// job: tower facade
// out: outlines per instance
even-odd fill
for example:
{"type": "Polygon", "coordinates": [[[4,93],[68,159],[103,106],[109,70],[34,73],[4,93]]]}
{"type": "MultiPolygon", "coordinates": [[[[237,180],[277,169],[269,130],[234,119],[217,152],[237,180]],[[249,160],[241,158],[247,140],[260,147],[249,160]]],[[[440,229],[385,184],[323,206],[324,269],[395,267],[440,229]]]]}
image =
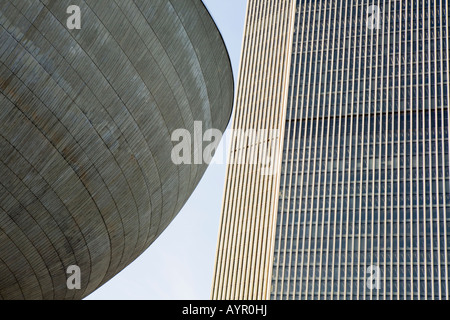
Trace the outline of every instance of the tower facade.
{"type": "MultiPolygon", "coordinates": [[[[448,1],[350,1],[269,1],[249,1],[234,128],[240,128],[255,119],[274,119],[274,128],[279,131],[276,165],[272,175],[262,177],[255,166],[249,171],[244,164],[231,164],[228,168],[212,298],[228,299],[449,299],[449,254],[448,245],[450,230],[449,117],[449,49],[448,1]],[[280,46],[272,46],[271,25],[280,41],[280,46]],[[268,60],[260,59],[259,46],[266,48],[268,60]],[[277,49],[282,51],[280,60],[269,59],[277,49]],[[281,70],[275,75],[267,72],[274,64],[281,70]],[[262,89],[259,84],[274,80],[274,85],[262,89]]],[[[230,157],[251,142],[235,137],[230,157]]]]}

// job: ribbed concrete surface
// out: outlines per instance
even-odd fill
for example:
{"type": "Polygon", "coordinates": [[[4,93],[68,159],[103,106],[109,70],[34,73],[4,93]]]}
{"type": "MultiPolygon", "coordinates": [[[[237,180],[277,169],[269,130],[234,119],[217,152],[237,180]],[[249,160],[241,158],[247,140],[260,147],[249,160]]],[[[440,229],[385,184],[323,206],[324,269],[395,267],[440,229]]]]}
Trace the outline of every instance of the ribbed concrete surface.
{"type": "Polygon", "coordinates": [[[230,117],[233,97],[232,73],[227,53],[217,28],[200,0],[19,0],[1,0],[0,8],[0,299],[78,299],[86,296],[119,272],[145,250],[169,224],[185,203],[205,171],[206,165],[173,165],[170,157],[172,148],[171,133],[178,128],[186,128],[193,132],[194,121],[202,121],[204,130],[211,128],[225,129],[230,117]],[[82,290],[66,290],[67,270],[68,265],[79,265],[82,272],[82,290]],[[69,31],[66,26],[68,5],[79,5],[82,13],[82,29],[69,31]]]}

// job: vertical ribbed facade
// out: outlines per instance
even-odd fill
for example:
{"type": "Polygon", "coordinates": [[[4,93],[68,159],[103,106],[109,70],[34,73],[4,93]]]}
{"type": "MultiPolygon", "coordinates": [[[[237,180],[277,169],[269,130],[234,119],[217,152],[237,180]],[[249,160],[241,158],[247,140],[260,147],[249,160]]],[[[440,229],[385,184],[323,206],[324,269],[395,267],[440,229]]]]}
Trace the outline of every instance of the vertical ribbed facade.
{"type": "MultiPolygon", "coordinates": [[[[291,31],[293,36],[285,51],[290,61],[285,104],[278,113],[285,125],[279,125],[282,152],[279,170],[272,178],[279,188],[267,189],[265,194],[277,196],[276,206],[266,217],[272,217],[274,234],[266,233],[267,241],[273,241],[273,250],[270,254],[272,269],[269,290],[271,299],[449,299],[450,182],[449,165],[449,31],[448,0],[375,1],[297,0],[291,31]],[[380,9],[379,26],[369,26],[369,18],[375,14],[368,8],[374,5],[380,9]],[[379,283],[377,287],[372,286],[370,268],[379,270],[379,283]]],[[[251,241],[227,244],[228,235],[243,227],[239,221],[233,225],[227,223],[239,216],[250,217],[260,210],[260,206],[236,210],[226,208],[229,203],[240,203],[248,197],[253,198],[254,177],[250,176],[237,195],[232,196],[230,185],[240,177],[231,170],[228,174],[225,196],[224,211],[219,242],[219,257],[224,245],[231,257],[243,247],[256,245],[251,241]]],[[[219,285],[222,274],[217,273],[213,290],[222,290],[221,298],[240,297],[228,294],[230,287],[219,285]]],[[[238,110],[234,120],[251,119],[253,111],[245,109],[246,115],[238,110]]],[[[255,90],[245,93],[240,82],[240,93],[262,98],[266,91],[255,90]]],[[[251,286],[244,277],[233,284],[232,289],[251,286]]],[[[244,59],[254,49],[250,42],[244,49],[244,59]]],[[[241,71],[243,76],[248,71],[244,60],[241,71]]],[[[222,264],[231,263],[226,255],[222,264]]],[[[269,39],[261,33],[264,42],[269,39]]],[[[242,274],[238,268],[237,279],[242,274]]],[[[266,266],[260,263],[256,269],[266,266]]]]}
{"type": "MultiPolygon", "coordinates": [[[[269,295],[272,264],[273,240],[279,180],[279,175],[267,175],[255,159],[257,155],[251,152],[259,142],[244,134],[252,131],[258,134],[264,130],[274,130],[281,133],[285,124],[287,84],[290,60],[290,48],[292,40],[293,0],[249,0],[245,30],[237,96],[233,124],[233,130],[245,133],[233,135],[229,162],[235,162],[228,165],[216,263],[212,295],[213,299],[268,299],[269,295]],[[231,161],[241,157],[244,161],[231,161]]],[[[279,135],[270,137],[275,140],[275,146],[281,150],[282,142],[279,135]]]]}

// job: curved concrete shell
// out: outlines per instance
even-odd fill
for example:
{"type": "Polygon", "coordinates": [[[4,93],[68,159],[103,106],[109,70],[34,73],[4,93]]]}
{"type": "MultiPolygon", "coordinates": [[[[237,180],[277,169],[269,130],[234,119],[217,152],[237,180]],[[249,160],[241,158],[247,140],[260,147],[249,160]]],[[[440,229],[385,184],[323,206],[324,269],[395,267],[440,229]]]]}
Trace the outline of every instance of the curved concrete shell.
{"type": "Polygon", "coordinates": [[[2,0],[0,7],[0,299],[81,299],[109,280],[141,254],[164,230],[184,205],[204,173],[206,165],[174,165],[171,160],[172,143],[171,134],[175,129],[186,128],[193,133],[194,121],[202,121],[204,131],[210,128],[225,129],[230,117],[233,97],[233,79],[228,55],[222,39],[213,21],[200,0],[2,0]],[[68,290],[66,283],[69,276],[66,271],[72,264],[81,268],[81,290],[68,290]],[[69,30],[67,25],[69,5],[78,5],[81,10],[81,30],[69,30]]]}

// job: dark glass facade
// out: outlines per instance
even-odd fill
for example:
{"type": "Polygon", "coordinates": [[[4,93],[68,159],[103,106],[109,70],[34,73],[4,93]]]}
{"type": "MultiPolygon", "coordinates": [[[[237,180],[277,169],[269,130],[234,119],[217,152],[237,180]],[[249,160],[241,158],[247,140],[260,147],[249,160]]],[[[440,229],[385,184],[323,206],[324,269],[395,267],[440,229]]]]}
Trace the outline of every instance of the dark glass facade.
{"type": "Polygon", "coordinates": [[[449,299],[450,184],[449,163],[449,66],[448,1],[349,1],[304,1],[297,1],[296,7],[281,172],[270,297],[275,299],[449,299]],[[368,26],[368,8],[372,4],[380,7],[380,30],[368,26]],[[371,274],[366,271],[372,266],[379,269],[379,287],[371,289],[368,282],[371,274]]]}

